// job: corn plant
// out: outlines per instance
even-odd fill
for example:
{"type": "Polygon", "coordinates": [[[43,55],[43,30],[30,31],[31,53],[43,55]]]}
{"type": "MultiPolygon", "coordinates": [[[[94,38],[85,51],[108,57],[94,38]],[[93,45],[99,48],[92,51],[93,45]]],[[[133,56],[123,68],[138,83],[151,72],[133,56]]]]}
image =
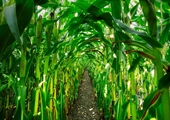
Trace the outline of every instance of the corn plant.
{"type": "MultiPolygon", "coordinates": [[[[161,82],[167,77],[163,77],[165,74],[163,70],[168,70],[168,62],[162,59],[160,48],[163,48],[165,41],[164,37],[162,36],[165,32],[169,31],[168,22],[168,17],[163,11],[167,9],[161,6],[166,6],[168,9],[168,4],[166,0],[160,6],[158,1],[144,1],[134,2],[132,6],[130,6],[130,0],[124,2],[120,1],[111,1],[96,1],[89,3],[85,4],[84,5],[85,1],[77,1],[73,3],[77,8],[83,10],[84,14],[77,10],[76,12],[81,16],[74,19],[78,20],[73,24],[71,20],[71,34],[72,32],[72,28],[77,28],[73,33],[83,34],[78,32],[86,26],[85,30],[89,31],[93,28],[96,33],[99,37],[99,41],[103,41],[105,50],[101,52],[104,53],[104,58],[99,60],[104,62],[101,68],[97,73],[103,70],[103,66],[107,65],[111,65],[112,67],[111,71],[115,79],[113,82],[113,86],[118,86],[118,98],[117,103],[112,106],[116,109],[114,115],[116,119],[125,119],[125,114],[127,114],[127,118],[138,119],[150,118],[154,117],[158,119],[165,119],[169,118],[168,112],[169,106],[169,95],[168,88],[163,86],[159,89],[160,84],[164,84],[161,82]],[[136,88],[137,80],[135,80],[137,66],[141,60],[145,61],[147,60],[140,57],[151,59],[147,61],[154,63],[153,64],[154,68],[154,74],[152,82],[155,85],[150,89],[144,88],[146,92],[150,93],[147,95],[146,93],[143,108],[143,110],[137,112],[138,101],[136,96],[137,94],[136,88]],[[136,23],[143,26],[147,23],[149,27],[139,28],[136,27],[135,29],[130,28],[133,20],[137,19],[139,21],[142,17],[147,21],[145,22],[136,23]],[[159,33],[157,33],[157,16],[159,16],[158,20],[163,21],[165,17],[166,19],[164,22],[165,26],[161,24],[159,26],[159,33]],[[108,34],[114,36],[111,38],[107,37],[107,34],[104,34],[106,27],[108,34]],[[130,65],[129,71],[123,69],[126,65],[130,65]],[[123,94],[125,87],[127,91],[127,97],[123,96],[123,94]],[[128,110],[126,112],[123,111],[122,107],[128,110]],[[161,12],[155,12],[160,8],[161,12]],[[123,82],[123,78],[125,81],[127,78],[127,83],[123,82]],[[127,74],[128,77],[125,76],[121,73],[127,74]],[[142,8],[141,12],[138,7],[142,8]],[[130,13],[130,16],[126,15],[126,14],[130,13]],[[140,17],[136,16],[140,14],[140,17]],[[124,58],[128,57],[128,59],[124,58]]],[[[100,88],[96,85],[96,89],[99,99],[99,108],[105,107],[100,105],[107,99],[102,96],[109,91],[104,89],[107,85],[106,79],[108,79],[109,74],[107,70],[98,75],[93,79],[100,79],[99,83],[94,82],[94,85],[98,83],[100,88]]],[[[105,115],[105,119],[109,117],[108,113],[106,109],[104,109],[105,115]]],[[[110,102],[110,104],[114,103],[115,94],[115,90],[113,88],[113,102],[110,102]]],[[[108,103],[105,103],[107,110],[108,108],[108,103]]],[[[88,34],[85,31],[84,34],[88,34]]],[[[94,68],[93,71],[97,71],[94,68]]],[[[144,84],[146,88],[146,83],[144,84]]]]}
{"type": "Polygon", "coordinates": [[[12,0],[8,1],[2,0],[0,4],[0,62],[0,115],[3,119],[40,120],[46,119],[51,120],[62,120],[67,119],[67,114],[74,101],[78,96],[78,89],[83,71],[86,66],[89,70],[96,96],[100,115],[106,119],[114,119],[118,120],[131,119],[136,120],[141,119],[149,119],[154,118],[160,120],[165,120],[170,118],[169,83],[169,60],[170,56],[169,41],[169,1],[167,0],[81,0],[70,2],[66,0],[61,1],[57,0],[12,0]]]}
{"type": "MultiPolygon", "coordinates": [[[[53,1],[49,2],[45,0],[43,1],[23,1],[17,0],[15,1],[11,1],[8,3],[4,1],[2,6],[1,17],[1,40],[6,39],[2,41],[1,52],[1,59],[2,63],[1,70],[1,80],[2,78],[0,89],[1,87],[1,116],[5,119],[26,119],[30,120],[35,119],[61,119],[61,120],[65,119],[69,108],[72,103],[77,96],[78,88],[80,80],[80,76],[83,68],[78,64],[73,63],[78,61],[78,57],[68,45],[70,42],[67,37],[67,33],[62,32],[63,21],[57,18],[56,14],[59,4],[67,4],[53,1]],[[40,13],[43,9],[47,9],[50,4],[49,11],[42,15],[40,13]],[[70,70],[70,68],[75,68],[75,70],[70,70]],[[73,91],[69,93],[71,87],[73,91]],[[6,96],[3,92],[7,92],[6,96]],[[40,5],[42,9],[38,8],[40,5]],[[69,52],[69,55],[65,54],[69,52]],[[64,37],[61,36],[63,33],[64,37]],[[10,36],[5,36],[8,34],[10,36]]],[[[59,11],[60,15],[63,11],[59,11]]],[[[62,10],[61,8],[58,9],[62,10]]]]}

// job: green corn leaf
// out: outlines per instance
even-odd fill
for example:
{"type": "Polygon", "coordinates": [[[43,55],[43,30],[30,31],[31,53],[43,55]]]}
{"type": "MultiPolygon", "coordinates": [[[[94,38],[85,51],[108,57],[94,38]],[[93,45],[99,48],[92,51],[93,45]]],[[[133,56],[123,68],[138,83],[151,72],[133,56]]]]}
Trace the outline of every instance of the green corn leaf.
{"type": "Polygon", "coordinates": [[[82,47],[85,47],[86,49],[90,48],[94,48],[95,46],[91,43],[97,42],[101,42],[99,41],[93,41],[89,39],[90,40],[81,41],[78,43],[77,52],[79,49],[80,51],[82,47]]]}
{"type": "Polygon", "coordinates": [[[41,120],[46,120],[46,97],[44,96],[46,96],[43,90],[41,88],[40,90],[40,94],[41,100],[40,98],[41,102],[40,101],[41,105],[41,120]]]}
{"type": "Polygon", "coordinates": [[[17,103],[16,110],[14,116],[14,120],[25,120],[26,119],[25,106],[26,91],[26,86],[19,86],[18,89],[18,96],[16,98],[17,103]],[[21,114],[22,113],[24,114],[21,114]]]}
{"type": "Polygon", "coordinates": [[[33,117],[33,113],[34,112],[30,111],[27,116],[26,119],[27,120],[33,120],[34,118],[33,117]]]}
{"type": "Polygon", "coordinates": [[[79,37],[78,39],[72,40],[71,47],[71,49],[75,49],[76,47],[77,46],[78,46],[79,41],[79,37]]]}
{"type": "Polygon", "coordinates": [[[100,9],[93,5],[92,5],[88,8],[87,12],[88,12],[97,17],[103,13],[100,9]]]}
{"type": "Polygon", "coordinates": [[[48,2],[48,0],[46,0],[47,2],[46,3],[41,5],[41,7],[46,8],[51,8],[55,9],[60,6],[59,5],[58,3],[54,1],[52,2],[48,2]]]}
{"type": "Polygon", "coordinates": [[[161,48],[164,46],[162,44],[151,37],[147,35],[137,35],[139,36],[143,39],[154,48],[156,47],[161,48]]]}
{"type": "Polygon", "coordinates": [[[126,118],[127,108],[130,102],[130,100],[127,100],[127,101],[123,103],[121,110],[121,114],[120,112],[121,116],[120,114],[121,118],[120,116],[119,120],[125,120],[126,118]]]}
{"type": "Polygon", "coordinates": [[[149,53],[153,54],[153,50],[151,46],[148,44],[144,42],[131,40],[127,40],[123,41],[120,42],[124,42],[126,44],[134,46],[141,48],[145,51],[147,51],[147,53],[149,53]]]}
{"type": "Polygon", "coordinates": [[[42,39],[42,32],[43,28],[42,23],[42,18],[41,14],[38,18],[36,25],[36,34],[35,32],[36,36],[35,34],[36,38],[36,42],[37,48],[40,44],[42,39]]]}
{"type": "Polygon", "coordinates": [[[2,57],[2,53],[3,55],[4,51],[7,47],[8,46],[12,44],[15,40],[15,39],[10,30],[7,24],[4,24],[0,26],[0,43],[1,41],[0,48],[0,60],[2,57]]]}
{"type": "Polygon", "coordinates": [[[152,37],[156,38],[157,34],[157,30],[156,15],[154,6],[150,0],[139,0],[139,2],[141,6],[143,13],[148,23],[149,30],[152,37]]]}
{"type": "Polygon", "coordinates": [[[141,32],[134,30],[121,22],[121,21],[114,18],[113,19],[114,21],[120,25],[118,26],[126,32],[137,35],[141,37],[143,39],[149,44],[153,47],[155,47],[162,48],[162,44],[157,41],[149,36],[144,32],[141,32]]]}
{"type": "Polygon", "coordinates": [[[26,92],[26,88],[27,90],[26,86],[20,86],[18,89],[18,93],[20,97],[20,102],[22,110],[22,112],[23,110],[25,115],[25,106],[26,92]]]}
{"type": "Polygon", "coordinates": [[[68,67],[73,63],[76,61],[77,57],[74,56],[70,59],[72,60],[70,60],[66,63],[67,64],[62,67],[64,67],[63,71],[65,71],[67,67],[68,67]]]}
{"type": "Polygon", "coordinates": [[[127,87],[124,81],[122,81],[122,92],[125,92],[127,88],[127,87]]]}
{"type": "Polygon", "coordinates": [[[15,3],[11,5],[4,8],[4,12],[6,20],[11,31],[15,39],[18,40],[18,41],[21,45],[20,33],[19,32],[17,20],[16,11],[16,4],[15,3]]]}
{"type": "Polygon", "coordinates": [[[65,55],[62,55],[59,61],[60,62],[56,62],[58,63],[54,66],[54,69],[56,69],[60,66],[63,61],[65,57],[65,55]]]}
{"type": "Polygon", "coordinates": [[[53,53],[55,53],[62,49],[62,47],[67,45],[69,42],[70,41],[63,42],[63,40],[60,44],[60,41],[57,46],[54,46],[54,50],[53,53]]]}
{"type": "Polygon", "coordinates": [[[136,15],[139,3],[137,3],[130,11],[130,12],[132,19],[134,18],[132,17],[136,15]]]}
{"type": "Polygon", "coordinates": [[[170,49],[168,49],[166,55],[166,59],[170,64],[170,55],[169,52],[170,54],[170,49]]]}
{"type": "Polygon", "coordinates": [[[166,88],[170,86],[170,73],[168,73],[162,77],[159,81],[158,86],[159,91],[160,90],[164,88],[166,88]]]}
{"type": "Polygon", "coordinates": [[[115,72],[117,75],[119,71],[119,67],[117,66],[121,65],[117,62],[118,60],[117,56],[116,59],[115,57],[112,63],[112,67],[115,71],[115,72]]]}
{"type": "Polygon", "coordinates": [[[146,35],[146,33],[137,31],[129,27],[123,23],[119,20],[118,20],[113,17],[113,19],[117,24],[118,22],[119,27],[123,30],[129,33],[133,34],[142,35],[146,35]]]}
{"type": "Polygon", "coordinates": [[[111,14],[108,12],[106,13],[102,13],[102,14],[98,16],[99,20],[101,19],[104,20],[104,21],[106,24],[107,25],[112,28],[113,28],[113,23],[111,14]]]}
{"type": "Polygon", "coordinates": [[[50,24],[52,24],[56,22],[61,19],[68,17],[70,15],[72,15],[77,12],[77,13],[81,11],[76,7],[71,6],[71,7],[68,8],[63,14],[61,12],[63,12],[63,11],[59,12],[61,13],[62,15],[57,18],[52,20],[45,20],[43,23],[44,26],[46,26],[50,24]]]}
{"type": "Polygon", "coordinates": [[[40,5],[44,4],[48,2],[48,0],[34,0],[35,5],[40,5]]]}
{"type": "MultiPolygon", "coordinates": [[[[64,120],[65,116],[64,115],[64,101],[65,103],[64,98],[64,83],[62,82],[60,82],[60,94],[59,92],[60,100],[60,113],[61,111],[60,116],[61,120],[64,120]]],[[[75,85],[76,87],[76,84],[75,85]]]]}
{"type": "Polygon", "coordinates": [[[106,1],[108,0],[97,0],[91,4],[101,9],[102,8],[109,4],[110,3],[106,1]]]}
{"type": "Polygon", "coordinates": [[[100,55],[104,57],[104,54],[100,51],[96,49],[90,49],[85,51],[86,53],[90,52],[95,53],[95,52],[100,54],[100,55]]]}
{"type": "MultiPolygon", "coordinates": [[[[126,50],[125,52],[128,54],[132,52],[136,52],[137,53],[141,56],[147,58],[149,58],[151,60],[155,60],[155,56],[151,55],[154,54],[149,52],[150,51],[146,51],[132,50],[126,50]]],[[[165,70],[169,69],[167,67],[168,63],[169,62],[163,59],[162,60],[162,64],[165,70]]]]}
{"type": "Polygon", "coordinates": [[[161,92],[159,90],[155,90],[157,91],[152,92],[145,98],[143,106],[143,110],[141,112],[141,117],[140,115],[141,120],[143,120],[149,112],[149,109],[153,109],[157,108],[160,104],[161,102],[160,98],[161,92]]]}
{"type": "Polygon", "coordinates": [[[0,7],[2,7],[3,3],[2,5],[2,0],[0,0],[0,7]]]}
{"type": "Polygon", "coordinates": [[[61,18],[63,18],[67,17],[71,14],[78,12],[79,14],[80,10],[76,7],[74,7],[72,6],[68,8],[61,16],[61,18]]]}
{"type": "Polygon", "coordinates": [[[151,60],[155,60],[155,58],[152,54],[145,52],[137,50],[128,50],[124,52],[128,53],[135,52],[139,54],[140,56],[151,59],[151,60]]]}
{"type": "Polygon", "coordinates": [[[2,84],[4,85],[0,86],[0,92],[2,92],[6,87],[7,89],[8,84],[2,84]]]}
{"type": "Polygon", "coordinates": [[[29,75],[30,69],[33,64],[32,65],[35,55],[36,54],[32,54],[30,59],[29,60],[27,64],[26,75],[25,76],[25,80],[27,80],[29,75]]]}
{"type": "Polygon", "coordinates": [[[81,23],[77,23],[79,22],[71,24],[68,30],[70,31],[69,34],[69,36],[74,35],[78,33],[77,31],[79,26],[80,26],[81,23]]]}
{"type": "Polygon", "coordinates": [[[24,30],[29,23],[31,19],[34,9],[34,1],[32,0],[16,0],[16,10],[18,25],[19,30],[20,34],[22,34],[24,30]]]}
{"type": "Polygon", "coordinates": [[[19,103],[15,111],[13,120],[21,120],[21,107],[20,103],[19,103]]]}
{"type": "Polygon", "coordinates": [[[126,0],[124,3],[124,14],[128,14],[129,10],[130,0],[126,0]]]}
{"type": "Polygon", "coordinates": [[[161,0],[159,1],[170,3],[170,1],[168,0],[161,0]]]}
{"type": "Polygon", "coordinates": [[[92,17],[93,20],[105,20],[103,21],[107,24],[105,25],[109,25],[108,26],[113,28],[113,23],[111,14],[109,12],[103,13],[99,7],[92,5],[88,8],[87,12],[91,13],[91,14],[96,17],[92,17]]]}
{"type": "Polygon", "coordinates": [[[117,19],[120,19],[121,21],[121,11],[122,13],[121,6],[122,8],[121,4],[121,0],[112,0],[111,5],[111,12],[113,17],[117,19]]]}
{"type": "Polygon", "coordinates": [[[86,56],[87,54],[89,58],[93,59],[97,58],[92,54],[87,53],[86,56]]]}
{"type": "Polygon", "coordinates": [[[160,41],[162,44],[166,44],[165,43],[168,39],[169,32],[170,28],[170,23],[168,23],[163,30],[161,35],[160,37],[160,41]]]}
{"type": "Polygon", "coordinates": [[[133,72],[136,68],[140,61],[141,57],[140,56],[135,59],[134,60],[131,65],[128,71],[129,73],[133,72]]]}
{"type": "Polygon", "coordinates": [[[4,24],[0,26],[0,38],[1,42],[0,47],[0,57],[1,57],[5,49],[15,41],[15,39],[19,40],[20,38],[19,36],[22,34],[25,28],[28,24],[32,16],[34,5],[34,4],[33,0],[16,0],[16,3],[10,6],[8,6],[4,8],[4,12],[6,17],[6,20],[8,24],[4,24]],[[15,37],[15,38],[13,37],[14,35],[15,37]],[[17,21],[16,19],[17,16],[17,21]],[[18,26],[18,31],[17,29],[18,26]],[[16,4],[16,8],[15,6],[16,4]],[[16,10],[16,14],[15,12],[16,10]],[[8,27],[9,26],[11,27],[8,27]]]}
{"type": "Polygon", "coordinates": [[[54,47],[53,45],[50,49],[49,47],[45,53],[45,57],[46,56],[51,54],[57,52],[59,45],[64,41],[60,41],[56,43],[55,42],[54,47]],[[55,52],[54,52],[54,51],[55,51],[55,52]]]}
{"type": "Polygon", "coordinates": [[[90,4],[89,4],[84,0],[77,0],[76,2],[72,2],[72,4],[73,4],[81,9],[85,12],[87,12],[87,11],[90,6],[90,4]]]}
{"type": "Polygon", "coordinates": [[[44,21],[43,24],[45,26],[52,24],[53,24],[59,20],[60,18],[59,16],[57,19],[47,20],[44,21]]]}
{"type": "Polygon", "coordinates": [[[88,23],[93,27],[94,27],[95,30],[98,31],[101,38],[102,41],[103,39],[103,42],[111,48],[112,46],[112,45],[109,41],[105,39],[103,31],[101,27],[98,23],[88,23]]]}
{"type": "MultiPolygon", "coordinates": [[[[118,36],[119,40],[120,42],[120,40],[123,41],[130,41],[131,39],[128,35],[123,32],[119,31],[116,31],[116,35],[118,36]]],[[[118,41],[117,38],[116,41],[118,41]]]]}

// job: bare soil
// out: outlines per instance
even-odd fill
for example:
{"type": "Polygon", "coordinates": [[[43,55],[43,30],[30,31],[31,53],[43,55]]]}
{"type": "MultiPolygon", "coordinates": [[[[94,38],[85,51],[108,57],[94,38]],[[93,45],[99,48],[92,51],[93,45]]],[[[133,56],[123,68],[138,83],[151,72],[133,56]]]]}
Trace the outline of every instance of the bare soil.
{"type": "Polygon", "coordinates": [[[69,111],[68,116],[68,120],[101,120],[100,117],[97,105],[96,99],[92,85],[89,75],[88,71],[86,68],[85,71],[83,75],[83,78],[80,85],[79,90],[78,97],[75,101],[75,102],[69,111]]]}

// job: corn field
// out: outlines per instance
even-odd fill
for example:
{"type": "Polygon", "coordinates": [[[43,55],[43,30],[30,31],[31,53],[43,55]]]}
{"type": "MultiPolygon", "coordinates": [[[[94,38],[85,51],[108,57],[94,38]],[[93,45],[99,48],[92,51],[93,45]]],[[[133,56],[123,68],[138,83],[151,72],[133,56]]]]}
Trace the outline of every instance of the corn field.
{"type": "Polygon", "coordinates": [[[168,0],[0,0],[0,120],[65,120],[69,109],[78,96],[78,90],[81,80],[81,76],[85,68],[88,68],[95,92],[99,111],[104,113],[105,120],[170,120],[170,93],[169,91],[170,81],[170,1],[168,0]]]}

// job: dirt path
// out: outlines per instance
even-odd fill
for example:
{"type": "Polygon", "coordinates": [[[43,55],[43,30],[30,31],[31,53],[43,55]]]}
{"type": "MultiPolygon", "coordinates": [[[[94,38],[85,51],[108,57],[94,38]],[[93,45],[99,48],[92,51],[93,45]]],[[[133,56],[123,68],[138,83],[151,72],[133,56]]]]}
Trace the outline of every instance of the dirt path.
{"type": "Polygon", "coordinates": [[[100,120],[99,115],[99,114],[96,101],[95,98],[94,92],[92,87],[92,83],[91,83],[89,75],[87,70],[85,70],[83,77],[83,79],[80,86],[79,90],[79,94],[78,98],[75,102],[75,103],[69,112],[68,116],[68,120],[100,120]]]}

